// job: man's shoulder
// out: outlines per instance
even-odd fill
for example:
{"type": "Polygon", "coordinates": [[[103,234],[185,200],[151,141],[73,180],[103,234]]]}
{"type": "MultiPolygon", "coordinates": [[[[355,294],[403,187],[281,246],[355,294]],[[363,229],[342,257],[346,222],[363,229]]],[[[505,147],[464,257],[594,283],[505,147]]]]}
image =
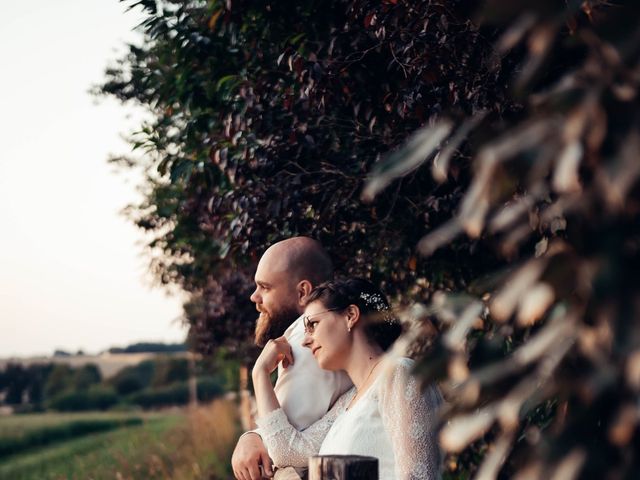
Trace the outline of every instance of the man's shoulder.
{"type": "Polygon", "coordinates": [[[289,326],[285,331],[284,336],[288,338],[288,335],[290,335],[295,332],[296,333],[298,333],[301,329],[304,334],[303,317],[303,315],[299,315],[289,326]]]}

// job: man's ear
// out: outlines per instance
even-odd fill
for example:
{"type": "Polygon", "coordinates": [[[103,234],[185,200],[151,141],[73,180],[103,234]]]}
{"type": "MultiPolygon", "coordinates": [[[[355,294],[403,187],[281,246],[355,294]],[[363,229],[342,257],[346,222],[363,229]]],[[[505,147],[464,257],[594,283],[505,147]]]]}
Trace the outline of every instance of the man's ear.
{"type": "Polygon", "coordinates": [[[297,284],[297,288],[298,302],[299,306],[304,306],[306,302],[306,299],[313,288],[313,286],[310,281],[306,280],[302,280],[297,284]]]}

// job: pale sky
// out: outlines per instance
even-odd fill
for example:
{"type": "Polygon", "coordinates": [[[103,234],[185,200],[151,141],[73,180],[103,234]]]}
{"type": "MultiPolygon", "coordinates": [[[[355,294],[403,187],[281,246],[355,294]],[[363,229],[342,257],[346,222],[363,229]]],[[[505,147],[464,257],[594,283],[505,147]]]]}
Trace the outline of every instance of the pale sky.
{"type": "Polygon", "coordinates": [[[122,346],[139,341],[182,341],[187,331],[175,319],[181,315],[181,299],[152,287],[146,260],[141,254],[142,233],[118,212],[137,197],[135,183],[113,173],[114,168],[106,163],[109,154],[127,153],[131,149],[120,137],[137,126],[141,114],[110,99],[97,102],[87,91],[102,80],[105,67],[122,52],[126,41],[135,41],[138,35],[130,32],[140,19],[136,12],[124,13],[126,6],[116,0],[33,0],[29,2],[3,2],[0,27],[0,357],[52,353],[55,348],[94,353],[112,346],[122,346]]]}

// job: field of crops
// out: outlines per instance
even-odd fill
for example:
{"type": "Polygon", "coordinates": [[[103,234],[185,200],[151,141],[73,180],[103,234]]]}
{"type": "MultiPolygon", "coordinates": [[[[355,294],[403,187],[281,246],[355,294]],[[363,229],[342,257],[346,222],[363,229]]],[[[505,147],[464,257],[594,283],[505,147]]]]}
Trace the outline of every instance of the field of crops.
{"type": "Polygon", "coordinates": [[[205,479],[209,480],[230,478],[229,459],[238,428],[235,404],[219,399],[209,405],[192,409],[174,410],[158,413],[111,413],[47,414],[0,417],[0,479],[22,480],[61,479],[205,479]]]}

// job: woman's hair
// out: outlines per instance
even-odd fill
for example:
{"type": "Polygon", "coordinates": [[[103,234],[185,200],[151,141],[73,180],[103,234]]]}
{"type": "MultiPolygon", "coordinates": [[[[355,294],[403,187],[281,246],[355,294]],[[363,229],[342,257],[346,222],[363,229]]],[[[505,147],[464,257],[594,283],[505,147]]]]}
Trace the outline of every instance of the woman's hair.
{"type": "Polygon", "coordinates": [[[307,305],[312,302],[319,301],[328,309],[344,310],[351,305],[356,305],[359,309],[364,331],[369,340],[376,343],[385,351],[392,345],[402,332],[402,326],[394,315],[384,294],[370,282],[361,278],[345,278],[325,282],[315,287],[310,293],[306,300],[307,305]]]}

